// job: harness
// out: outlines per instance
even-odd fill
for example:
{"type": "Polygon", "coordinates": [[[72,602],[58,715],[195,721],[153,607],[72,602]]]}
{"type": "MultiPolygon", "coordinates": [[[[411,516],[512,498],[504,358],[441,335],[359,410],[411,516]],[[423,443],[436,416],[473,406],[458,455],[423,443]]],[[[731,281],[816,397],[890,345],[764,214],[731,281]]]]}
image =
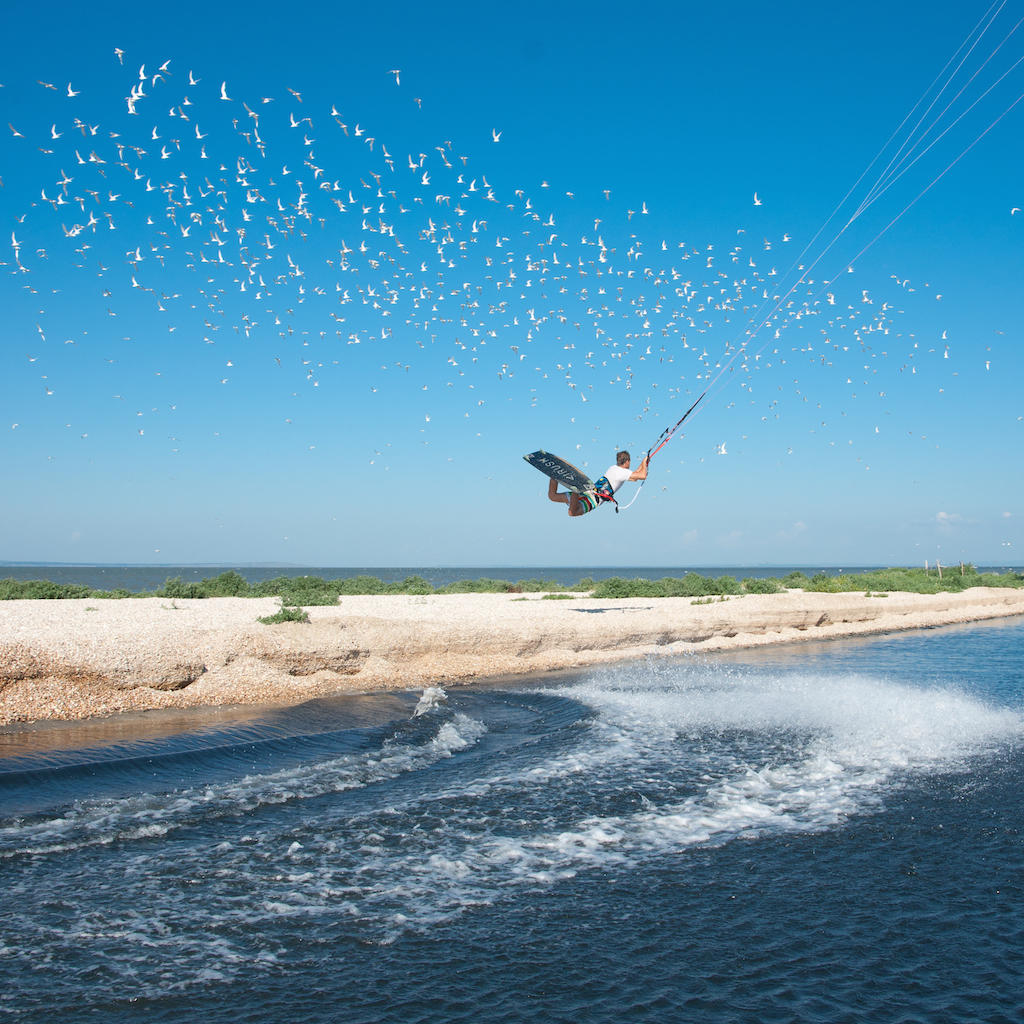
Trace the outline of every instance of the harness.
{"type": "Polygon", "coordinates": [[[615,497],[611,485],[606,476],[602,476],[595,481],[593,492],[597,498],[599,503],[610,502],[616,506],[616,512],[619,512],[618,503],[615,497]]]}

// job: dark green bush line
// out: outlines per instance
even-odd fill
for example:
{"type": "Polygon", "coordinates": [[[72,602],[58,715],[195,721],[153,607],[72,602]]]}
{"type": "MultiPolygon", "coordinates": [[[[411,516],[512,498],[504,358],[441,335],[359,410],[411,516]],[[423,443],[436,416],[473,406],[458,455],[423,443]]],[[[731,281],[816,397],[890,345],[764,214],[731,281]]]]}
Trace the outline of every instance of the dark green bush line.
{"type": "Polygon", "coordinates": [[[1024,574],[1018,572],[996,573],[981,573],[972,565],[964,564],[962,571],[959,565],[943,569],[941,579],[937,571],[912,568],[891,568],[860,573],[831,576],[820,572],[809,578],[803,573],[792,573],[782,581],[787,587],[800,588],[811,591],[836,593],[857,591],[904,592],[931,594],[941,592],[957,592],[974,587],[1024,587],[1024,574]]]}
{"type": "Polygon", "coordinates": [[[437,589],[421,576],[410,576],[401,581],[389,583],[368,575],[332,580],[315,577],[278,577],[252,585],[240,574],[232,570],[200,581],[183,582],[179,577],[167,579],[163,587],[155,591],[134,593],[123,589],[105,591],[78,584],[59,584],[44,580],[20,581],[8,578],[0,580],[0,600],[157,597],[173,599],[196,599],[228,596],[251,597],[279,596],[285,605],[305,606],[334,604],[341,596],[402,594],[415,595],[471,593],[533,593],[591,589],[595,585],[592,579],[581,580],[575,587],[564,587],[552,580],[530,579],[513,582],[485,578],[457,581],[437,589]]]}
{"type": "Polygon", "coordinates": [[[155,596],[150,594],[144,595],[136,595],[126,590],[98,591],[83,585],[73,584],[58,584],[45,580],[23,581],[8,578],[0,580],[0,600],[29,599],[45,599],[102,598],[126,598],[136,596],[155,596]]]}
{"type": "MultiPolygon", "coordinates": [[[[688,573],[680,578],[666,577],[656,580],[639,578],[633,579],[614,577],[598,582],[591,593],[594,598],[655,597],[701,597],[744,593],[743,584],[732,576],[722,576],[714,579],[694,573],[688,573]]],[[[756,582],[774,589],[757,592],[773,592],[782,588],[772,581],[760,580],[756,582]]]]}
{"type": "Polygon", "coordinates": [[[822,572],[810,577],[799,571],[782,578],[749,578],[741,580],[727,575],[714,579],[694,573],[655,580],[614,577],[597,582],[587,577],[568,587],[551,580],[529,579],[514,582],[486,578],[458,581],[436,588],[421,576],[411,576],[392,584],[367,575],[327,581],[319,577],[278,577],[252,585],[239,573],[231,570],[211,578],[187,583],[178,578],[168,579],[159,591],[135,593],[122,589],[104,591],[77,584],[59,584],[44,580],[28,581],[0,579],[0,600],[23,599],[124,599],[136,597],[201,598],[230,596],[249,597],[279,596],[283,604],[298,607],[335,604],[339,597],[356,595],[494,593],[589,593],[593,598],[654,597],[703,597],[749,594],[773,594],[790,587],[819,592],[901,592],[934,593],[978,587],[1024,587],[1024,573],[979,573],[973,565],[944,569],[942,578],[933,570],[898,568],[831,576],[822,572]]]}

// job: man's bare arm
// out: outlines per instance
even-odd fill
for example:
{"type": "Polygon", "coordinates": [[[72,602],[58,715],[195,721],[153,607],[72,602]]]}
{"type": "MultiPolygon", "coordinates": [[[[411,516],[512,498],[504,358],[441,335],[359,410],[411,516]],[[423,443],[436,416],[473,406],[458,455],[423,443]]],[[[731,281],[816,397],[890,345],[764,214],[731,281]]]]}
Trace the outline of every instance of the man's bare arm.
{"type": "Polygon", "coordinates": [[[645,457],[640,466],[636,471],[632,472],[629,478],[630,481],[638,481],[647,479],[648,461],[647,457],[645,457]]]}

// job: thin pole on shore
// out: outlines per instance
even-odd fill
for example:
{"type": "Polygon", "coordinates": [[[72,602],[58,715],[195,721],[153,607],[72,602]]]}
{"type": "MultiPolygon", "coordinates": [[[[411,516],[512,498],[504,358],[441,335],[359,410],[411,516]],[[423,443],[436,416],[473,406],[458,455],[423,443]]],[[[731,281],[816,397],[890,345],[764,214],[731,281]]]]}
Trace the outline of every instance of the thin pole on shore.
{"type": "Polygon", "coordinates": [[[941,581],[942,577],[942,568],[940,563],[938,559],[936,561],[936,565],[938,573],[938,577],[941,581]]]}

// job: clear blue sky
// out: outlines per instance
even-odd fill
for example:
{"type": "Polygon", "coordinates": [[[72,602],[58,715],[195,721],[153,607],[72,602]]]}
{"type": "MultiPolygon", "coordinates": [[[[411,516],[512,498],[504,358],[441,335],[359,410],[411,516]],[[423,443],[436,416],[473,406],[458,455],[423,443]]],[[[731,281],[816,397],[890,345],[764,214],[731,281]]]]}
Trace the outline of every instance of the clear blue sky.
{"type": "Polygon", "coordinates": [[[0,51],[0,357],[2,558],[110,562],[285,562],[314,565],[919,564],[926,559],[1015,565],[1023,542],[1024,353],[1024,181],[1024,66],[1022,5],[866,3],[850,6],[731,4],[312,5],[179,3],[172,8],[21,6],[9,13],[0,51]],[[543,446],[599,476],[623,446],[640,455],[711,382],[709,397],[655,462],[634,507],[569,519],[521,454],[543,446]],[[959,74],[927,91],[965,39],[959,74]],[[889,186],[836,238],[876,182],[889,186]],[[835,220],[826,221],[874,158],[879,157],[835,220]]]}

